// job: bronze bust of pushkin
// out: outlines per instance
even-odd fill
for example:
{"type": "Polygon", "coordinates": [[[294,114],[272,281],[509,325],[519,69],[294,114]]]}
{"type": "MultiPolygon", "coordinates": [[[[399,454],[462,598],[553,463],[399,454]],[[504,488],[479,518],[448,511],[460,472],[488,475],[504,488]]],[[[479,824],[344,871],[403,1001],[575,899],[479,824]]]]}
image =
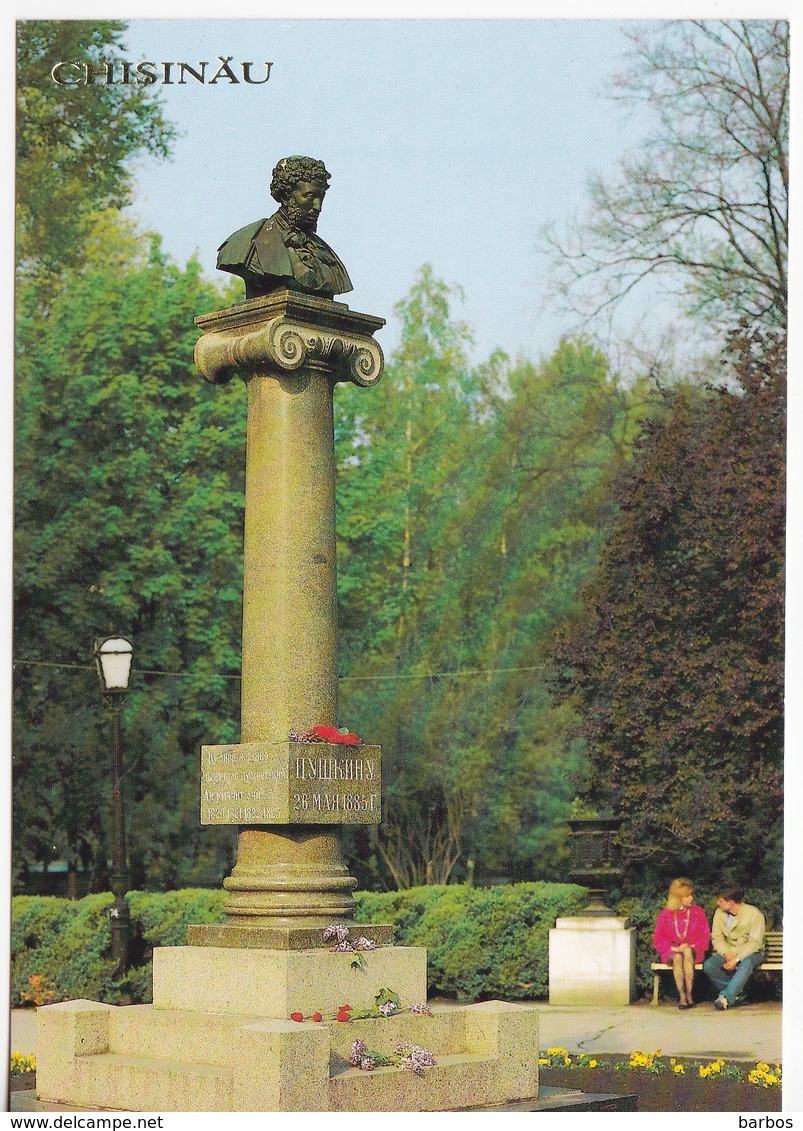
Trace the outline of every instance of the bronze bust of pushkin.
{"type": "Polygon", "coordinates": [[[330,176],[322,161],[303,156],[291,156],[280,161],[273,171],[270,193],[281,206],[272,216],[254,222],[233,233],[218,249],[217,267],[244,278],[246,286],[246,299],[256,298],[280,288],[288,288],[327,298],[353,290],[346,268],[336,254],[315,232],[330,176]]]}

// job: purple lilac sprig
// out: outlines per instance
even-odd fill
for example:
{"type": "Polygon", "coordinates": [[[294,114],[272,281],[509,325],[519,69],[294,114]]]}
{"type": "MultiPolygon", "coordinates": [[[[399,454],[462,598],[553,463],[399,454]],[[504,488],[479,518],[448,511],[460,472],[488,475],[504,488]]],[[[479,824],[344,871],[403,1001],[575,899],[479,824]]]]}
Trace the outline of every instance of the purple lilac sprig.
{"type": "Polygon", "coordinates": [[[379,1064],[389,1063],[377,1051],[368,1049],[365,1042],[362,1038],[356,1038],[352,1043],[351,1048],[350,1061],[351,1065],[364,1071],[372,1071],[379,1064]]]}
{"type": "Polygon", "coordinates": [[[324,941],[328,941],[334,938],[340,943],[346,940],[350,932],[349,926],[343,924],[332,924],[323,930],[323,937],[324,941]]]}
{"type": "Polygon", "coordinates": [[[366,1053],[367,1046],[363,1039],[358,1037],[352,1042],[351,1049],[350,1062],[352,1066],[356,1067],[360,1066],[361,1061],[366,1053]]]}
{"type": "Polygon", "coordinates": [[[395,1054],[386,1058],[374,1050],[367,1048],[365,1041],[361,1038],[356,1038],[351,1045],[350,1062],[352,1066],[365,1071],[371,1071],[378,1065],[394,1065],[410,1071],[419,1076],[423,1076],[425,1067],[435,1066],[437,1062],[432,1052],[418,1045],[406,1043],[397,1043],[395,1054]]]}
{"type": "Polygon", "coordinates": [[[399,1067],[412,1071],[415,1075],[424,1076],[424,1067],[435,1066],[437,1062],[432,1052],[420,1046],[413,1044],[400,1044],[396,1046],[399,1067]]]}
{"type": "Polygon", "coordinates": [[[369,951],[377,949],[377,942],[360,935],[353,942],[349,939],[350,929],[346,924],[332,924],[323,930],[323,941],[337,940],[336,945],[331,949],[336,952],[369,951]]]}

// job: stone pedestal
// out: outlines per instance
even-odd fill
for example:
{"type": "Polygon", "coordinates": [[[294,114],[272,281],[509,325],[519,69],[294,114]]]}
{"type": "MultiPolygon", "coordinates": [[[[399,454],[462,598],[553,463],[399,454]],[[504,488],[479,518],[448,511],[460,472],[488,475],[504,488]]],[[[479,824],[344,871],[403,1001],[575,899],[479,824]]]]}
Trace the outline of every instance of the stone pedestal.
{"type": "Polygon", "coordinates": [[[375,996],[384,987],[391,987],[405,1003],[426,1002],[426,949],[418,947],[381,947],[364,955],[364,968],[353,968],[354,952],[334,953],[324,949],[302,951],[184,946],[158,948],[154,951],[153,1002],[155,1008],[198,1011],[289,1020],[292,1013],[334,1015],[344,1003],[361,1012],[375,1007],[375,996]]]}
{"type": "Polygon", "coordinates": [[[376,1017],[337,1022],[331,1014],[346,1002],[356,1011],[370,1007],[381,988],[395,988],[405,1007],[426,997],[426,954],[422,948],[382,948],[366,953],[363,969],[351,968],[353,955],[322,950],[229,949],[191,946],[159,949],[154,954],[154,1005],[119,1007],[79,1000],[39,1008],[37,1087],[41,1100],[92,1108],[132,1111],[289,1112],[436,1111],[509,1103],[538,1096],[538,1022],[535,1007],[501,1002],[435,1007],[431,1016],[403,1012],[388,1018],[376,1017]],[[363,1071],[350,1065],[351,1046],[356,1037],[386,1056],[400,1043],[415,1044],[430,1050],[438,1061],[420,1077],[399,1066],[363,1071]],[[326,1020],[295,1022],[288,1013],[299,1011],[308,1018],[318,1010],[326,1020]]]}
{"type": "Polygon", "coordinates": [[[549,936],[549,1002],[554,1005],[621,1006],[630,1004],[636,997],[636,930],[626,918],[611,915],[607,917],[583,916],[558,918],[549,936]]]}

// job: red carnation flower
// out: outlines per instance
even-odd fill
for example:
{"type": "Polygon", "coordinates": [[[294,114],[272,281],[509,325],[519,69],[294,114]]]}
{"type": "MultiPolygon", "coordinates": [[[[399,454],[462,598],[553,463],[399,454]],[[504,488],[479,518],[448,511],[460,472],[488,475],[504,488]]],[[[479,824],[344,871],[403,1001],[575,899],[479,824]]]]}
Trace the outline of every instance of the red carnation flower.
{"type": "Polygon", "coordinates": [[[319,1022],[322,1021],[322,1016],[319,1012],[315,1012],[312,1016],[312,1020],[315,1022],[319,1022]]]}
{"type": "Polygon", "coordinates": [[[297,1022],[303,1021],[303,1014],[299,1012],[295,1012],[291,1014],[291,1019],[297,1022]]]}
{"type": "Polygon", "coordinates": [[[340,732],[333,726],[320,725],[313,728],[312,735],[321,740],[328,742],[336,742],[340,736],[340,732]]]}
{"type": "Polygon", "coordinates": [[[340,731],[335,726],[317,725],[308,733],[311,739],[326,742],[332,744],[356,745],[361,744],[361,739],[354,733],[346,730],[340,731]]]}

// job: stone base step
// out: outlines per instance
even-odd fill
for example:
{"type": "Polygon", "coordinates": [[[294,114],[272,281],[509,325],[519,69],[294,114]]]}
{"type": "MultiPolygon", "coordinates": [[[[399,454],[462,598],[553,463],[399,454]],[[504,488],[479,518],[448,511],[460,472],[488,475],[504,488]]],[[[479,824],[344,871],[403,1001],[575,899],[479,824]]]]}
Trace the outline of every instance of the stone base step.
{"type": "Polygon", "coordinates": [[[85,1000],[45,1006],[38,1011],[37,1083],[42,1100],[113,1110],[144,1111],[324,1112],[329,1111],[438,1111],[512,1102],[538,1096],[537,1012],[531,1007],[497,1001],[433,1010],[433,1016],[408,1014],[343,1022],[309,1022],[163,1009],[146,1006],[115,1007],[85,1000]],[[419,1076],[399,1066],[364,1071],[350,1066],[351,1043],[358,1037],[385,1057],[394,1054],[397,1044],[417,1044],[432,1052],[438,1062],[419,1076]]]}
{"type": "MultiPolygon", "coordinates": [[[[125,1054],[105,1053],[82,1058],[78,1068],[76,1094],[88,1103],[124,1111],[258,1111],[271,1109],[256,1104],[248,1105],[247,1096],[240,1096],[235,1068],[125,1054]]],[[[466,1053],[438,1057],[437,1065],[426,1068],[422,1077],[407,1069],[391,1066],[378,1068],[370,1072],[351,1067],[332,1077],[314,1105],[305,1110],[322,1111],[347,1111],[452,1110],[465,1105],[466,1096],[493,1088],[493,1077],[498,1067],[493,1058],[466,1053]]]]}
{"type": "Polygon", "coordinates": [[[487,1088],[492,1079],[496,1065],[493,1059],[476,1054],[464,1053],[459,1055],[438,1056],[436,1065],[425,1068],[423,1077],[400,1067],[382,1067],[369,1071],[351,1068],[331,1077],[329,1088],[329,1103],[331,1111],[359,1111],[363,1112],[421,1110],[432,1111],[457,1109],[465,1105],[466,1089],[487,1088]]]}
{"type": "Polygon", "coordinates": [[[157,1009],[150,1005],[123,1006],[110,1012],[108,1028],[108,1052],[135,1055],[170,1061],[178,1056],[192,1063],[224,1067],[231,1067],[242,1054],[244,1035],[249,1026],[257,1024],[263,1019],[248,1016],[203,1014],[192,1011],[157,1009]]]}
{"type": "Polygon", "coordinates": [[[89,1102],[124,1111],[229,1111],[235,1092],[235,1072],[234,1068],[116,1053],[103,1053],[81,1058],[77,1063],[77,1094],[89,1102]]]}
{"type": "Polygon", "coordinates": [[[424,1002],[427,991],[425,948],[382,946],[366,955],[366,971],[354,971],[354,952],[336,952],[321,947],[300,951],[203,945],[154,948],[153,959],[153,1003],[155,1008],[287,1019],[292,1013],[335,1015],[341,1005],[348,1002],[356,1011],[372,1009],[377,992],[383,987],[392,987],[404,1003],[424,1002]]]}
{"type": "MultiPolygon", "coordinates": [[[[266,1031],[267,1020],[259,1017],[231,1014],[200,1014],[195,1011],[155,1008],[150,1005],[117,1007],[108,1013],[108,1052],[147,1056],[159,1059],[172,1059],[179,1049],[182,1057],[193,1062],[225,1066],[235,1063],[246,1055],[243,1046],[251,1042],[255,1032],[266,1031]]],[[[402,1013],[390,1018],[356,1019],[347,1023],[332,1021],[309,1024],[328,1031],[333,1073],[350,1059],[351,1042],[358,1036],[369,1045],[385,1053],[391,1052],[397,1042],[422,1044],[438,1056],[455,1054],[466,1050],[470,1039],[466,1031],[466,1012],[464,1008],[435,1006],[431,1017],[402,1013]]],[[[292,1032],[298,1023],[287,1020],[281,1024],[292,1032]]]]}
{"type": "MultiPolygon", "coordinates": [[[[542,1087],[537,1098],[510,1104],[476,1108],[460,1109],[464,1111],[477,1111],[489,1114],[511,1111],[539,1112],[544,1111],[638,1111],[638,1099],[635,1095],[625,1096],[600,1093],[587,1093],[571,1090],[542,1087]]],[[[105,1109],[94,1107],[80,1107],[63,1104],[51,1104],[38,1098],[34,1088],[15,1090],[11,1088],[10,1112],[37,1112],[48,1111],[61,1114],[73,1112],[100,1111],[105,1109]]]]}

